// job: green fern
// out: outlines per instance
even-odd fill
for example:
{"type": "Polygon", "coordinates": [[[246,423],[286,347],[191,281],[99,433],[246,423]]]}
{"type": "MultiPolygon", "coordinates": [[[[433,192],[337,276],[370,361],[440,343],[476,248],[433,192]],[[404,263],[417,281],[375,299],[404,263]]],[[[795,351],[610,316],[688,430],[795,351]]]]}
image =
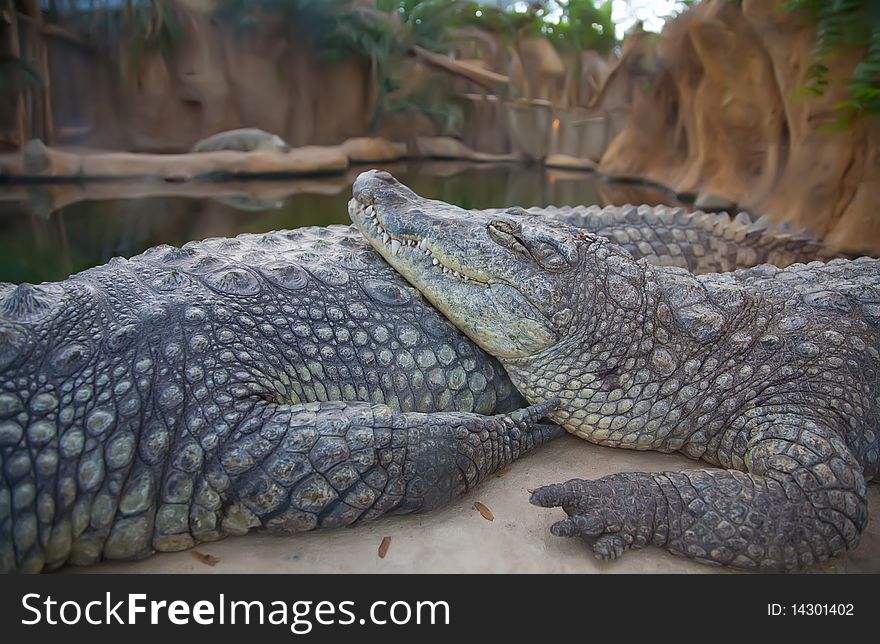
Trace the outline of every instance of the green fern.
{"type": "Polygon", "coordinates": [[[880,2],[860,0],[790,0],[784,4],[786,10],[806,15],[816,24],[817,42],[814,51],[815,59],[804,92],[822,96],[828,87],[829,62],[840,53],[853,50],[863,50],[864,54],[855,68],[849,82],[850,97],[834,106],[841,113],[837,126],[844,127],[850,125],[855,118],[863,115],[880,114],[880,2]]]}

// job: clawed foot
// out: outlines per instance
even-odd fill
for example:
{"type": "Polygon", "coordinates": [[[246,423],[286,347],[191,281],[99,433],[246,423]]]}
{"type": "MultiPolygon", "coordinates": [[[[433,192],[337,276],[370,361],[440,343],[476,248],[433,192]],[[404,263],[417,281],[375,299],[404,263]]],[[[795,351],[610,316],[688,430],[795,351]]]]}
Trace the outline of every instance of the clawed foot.
{"type": "Polygon", "coordinates": [[[580,537],[592,544],[592,549],[596,557],[602,560],[613,560],[621,557],[627,549],[641,547],[648,543],[652,527],[653,503],[647,503],[644,488],[635,481],[608,478],[596,481],[572,480],[565,483],[544,486],[534,491],[530,499],[531,504],[543,507],[562,507],[568,517],[553,524],[550,529],[553,535],[567,537],[580,537]]]}

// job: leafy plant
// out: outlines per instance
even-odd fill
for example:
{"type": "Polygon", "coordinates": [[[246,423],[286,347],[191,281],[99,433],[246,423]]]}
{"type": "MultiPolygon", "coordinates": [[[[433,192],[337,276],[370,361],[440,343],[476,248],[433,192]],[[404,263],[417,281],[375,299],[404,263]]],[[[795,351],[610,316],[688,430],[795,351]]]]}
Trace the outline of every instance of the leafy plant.
{"type": "Polygon", "coordinates": [[[395,95],[401,84],[397,74],[400,63],[414,44],[434,52],[448,52],[454,43],[449,29],[467,24],[463,7],[477,4],[445,0],[437,0],[392,2],[388,0],[378,0],[375,11],[356,6],[351,0],[221,0],[215,16],[243,30],[253,27],[267,14],[281,15],[292,31],[290,37],[307,37],[323,60],[336,60],[354,57],[369,61],[371,76],[376,88],[376,102],[370,125],[370,130],[375,130],[387,114],[409,110],[423,111],[443,129],[455,129],[461,109],[450,100],[441,100],[434,91],[418,90],[406,96],[395,95]]]}
{"type": "Polygon", "coordinates": [[[838,126],[848,126],[858,116],[868,114],[880,114],[880,3],[861,0],[790,0],[784,4],[786,10],[803,12],[815,22],[817,34],[815,53],[816,61],[811,70],[805,91],[815,95],[823,95],[828,86],[829,61],[842,52],[862,49],[865,53],[855,68],[849,81],[850,97],[834,106],[841,113],[838,126]]]}
{"type": "Polygon", "coordinates": [[[435,51],[447,50],[453,44],[449,34],[456,28],[472,26],[500,35],[512,41],[519,33],[535,24],[536,16],[531,5],[526,12],[519,13],[482,5],[477,2],[462,0],[377,0],[377,9],[397,15],[415,43],[435,51]]]}
{"type": "Polygon", "coordinates": [[[557,0],[556,4],[561,11],[561,15],[556,16],[547,2],[535,1],[506,10],[472,1],[456,0],[378,0],[377,9],[398,13],[416,41],[430,42],[436,45],[443,42],[443,36],[456,27],[473,26],[511,41],[524,36],[543,36],[562,49],[595,49],[607,53],[615,44],[614,27],[611,17],[613,3],[609,0],[557,0]]]}
{"type": "Polygon", "coordinates": [[[456,29],[474,27],[497,35],[508,42],[530,35],[544,35],[558,48],[570,50],[593,49],[608,53],[616,44],[609,0],[557,0],[562,13],[558,21],[551,21],[546,2],[530,2],[521,11],[487,6],[471,0],[376,0],[375,10],[358,6],[351,0],[220,0],[215,13],[217,18],[240,29],[255,28],[268,15],[279,15],[292,31],[291,36],[309,39],[321,58],[330,60],[354,57],[368,59],[376,92],[376,103],[370,127],[376,129],[385,115],[409,109],[425,112],[444,130],[456,129],[455,123],[463,119],[463,108],[447,97],[441,100],[436,91],[415,90],[408,96],[396,95],[401,83],[397,75],[401,61],[415,45],[436,53],[451,53],[459,41],[456,29]]]}
{"type": "Polygon", "coordinates": [[[604,53],[610,52],[616,44],[614,24],[612,20],[612,1],[597,2],[593,0],[570,0],[559,3],[563,12],[558,25],[545,25],[542,31],[558,48],[579,51],[591,49],[604,53]]]}

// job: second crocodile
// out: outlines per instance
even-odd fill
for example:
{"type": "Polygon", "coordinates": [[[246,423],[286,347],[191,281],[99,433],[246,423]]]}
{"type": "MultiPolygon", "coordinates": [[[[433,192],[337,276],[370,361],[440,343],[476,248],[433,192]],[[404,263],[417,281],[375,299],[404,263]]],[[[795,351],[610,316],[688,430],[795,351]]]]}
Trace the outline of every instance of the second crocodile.
{"type": "Polygon", "coordinates": [[[792,265],[784,269],[769,265],[738,271],[697,276],[679,268],[653,266],[604,238],[555,220],[518,211],[480,213],[420,197],[385,173],[365,173],[356,181],[350,215],[372,245],[440,310],[482,348],[498,358],[528,402],[561,401],[547,417],[589,441],[613,447],[681,453],[722,468],[679,472],[614,474],[596,481],[576,480],[535,490],[533,504],[562,507],[569,516],[552,527],[553,534],[588,538],[597,556],[614,559],[630,548],[654,545],[707,563],[776,570],[800,569],[855,547],[868,520],[866,483],[880,475],[880,260],[866,258],[792,265]]]}

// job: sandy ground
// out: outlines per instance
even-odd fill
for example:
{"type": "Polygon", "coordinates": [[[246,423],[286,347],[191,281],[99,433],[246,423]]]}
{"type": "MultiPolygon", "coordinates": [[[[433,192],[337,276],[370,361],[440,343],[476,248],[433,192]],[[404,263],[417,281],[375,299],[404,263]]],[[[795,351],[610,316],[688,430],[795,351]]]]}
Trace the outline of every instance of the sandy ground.
{"type": "MultiPolygon", "coordinates": [[[[214,567],[201,562],[193,551],[159,554],[140,562],[112,562],[86,568],[66,568],[65,572],[88,573],[309,573],[313,572],[390,573],[415,572],[486,573],[713,573],[729,571],[688,561],[654,548],[628,552],[617,562],[596,561],[583,541],[553,537],[548,530],[551,523],[565,515],[560,509],[540,509],[528,504],[528,489],[573,478],[593,478],[620,471],[679,469],[693,468],[696,463],[682,457],[599,447],[567,435],[516,462],[503,477],[494,477],[443,510],[429,514],[384,518],[364,526],[283,537],[260,534],[252,534],[198,546],[194,551],[218,558],[214,567]],[[495,518],[487,521],[474,507],[475,500],[487,506],[495,518]],[[385,536],[391,539],[384,559],[378,556],[378,549],[385,536]]],[[[869,485],[870,522],[858,548],[844,557],[817,567],[816,572],[880,572],[880,485],[869,485]]]]}

